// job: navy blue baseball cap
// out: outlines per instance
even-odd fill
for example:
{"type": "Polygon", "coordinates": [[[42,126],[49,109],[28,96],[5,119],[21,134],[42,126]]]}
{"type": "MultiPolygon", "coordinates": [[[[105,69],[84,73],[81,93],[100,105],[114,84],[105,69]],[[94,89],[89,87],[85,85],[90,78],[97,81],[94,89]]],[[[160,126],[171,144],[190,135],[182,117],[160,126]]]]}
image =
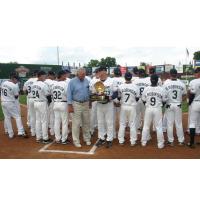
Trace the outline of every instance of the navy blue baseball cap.
{"type": "Polygon", "coordinates": [[[132,74],[130,72],[126,72],[125,75],[125,79],[127,80],[131,80],[132,78],[132,74]]]}

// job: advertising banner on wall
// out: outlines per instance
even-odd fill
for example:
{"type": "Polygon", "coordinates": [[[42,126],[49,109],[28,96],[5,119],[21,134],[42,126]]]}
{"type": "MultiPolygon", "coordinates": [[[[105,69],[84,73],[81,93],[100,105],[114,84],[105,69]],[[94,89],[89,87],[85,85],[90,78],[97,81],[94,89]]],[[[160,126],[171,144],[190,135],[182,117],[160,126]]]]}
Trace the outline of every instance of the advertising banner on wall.
{"type": "Polygon", "coordinates": [[[180,65],[176,65],[175,68],[177,71],[177,73],[183,73],[183,65],[181,63],[180,65]]]}
{"type": "Polygon", "coordinates": [[[165,72],[170,72],[171,69],[173,69],[174,65],[170,64],[166,64],[165,67],[165,72]]]}
{"type": "Polygon", "coordinates": [[[198,67],[200,67],[200,60],[195,60],[194,64],[196,69],[197,66],[198,67]]]}

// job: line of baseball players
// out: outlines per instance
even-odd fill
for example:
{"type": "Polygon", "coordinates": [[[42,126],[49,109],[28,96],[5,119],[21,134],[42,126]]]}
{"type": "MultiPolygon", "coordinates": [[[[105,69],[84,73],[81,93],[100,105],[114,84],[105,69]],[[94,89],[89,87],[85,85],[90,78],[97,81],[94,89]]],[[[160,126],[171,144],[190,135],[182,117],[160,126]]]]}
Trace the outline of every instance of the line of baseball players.
{"type": "MultiPolygon", "coordinates": [[[[101,67],[95,71],[95,75],[92,79],[85,77],[89,82],[90,95],[96,93],[94,85],[99,81],[103,82],[105,88],[105,94],[109,100],[107,103],[96,102],[91,102],[90,123],[90,134],[93,135],[96,128],[98,130],[98,141],[95,146],[100,147],[105,143],[108,148],[112,146],[113,139],[118,138],[119,144],[124,146],[125,140],[125,130],[127,126],[130,127],[130,146],[136,146],[138,139],[138,134],[141,134],[141,145],[146,146],[151,137],[150,132],[151,124],[153,124],[153,128],[157,133],[157,144],[158,148],[163,148],[165,143],[163,132],[163,128],[166,127],[167,137],[167,145],[174,146],[174,141],[173,126],[175,122],[178,145],[183,146],[185,141],[182,123],[182,112],[181,105],[183,100],[189,99],[189,113],[188,122],[190,137],[189,147],[195,148],[195,135],[199,127],[200,103],[200,68],[195,69],[195,79],[191,81],[187,93],[186,86],[177,77],[177,72],[174,68],[170,72],[170,78],[163,83],[155,73],[154,67],[150,69],[150,76],[146,77],[145,71],[141,68],[133,73],[127,72],[123,78],[119,68],[114,68],[114,78],[109,77],[106,68],[101,67]],[[117,116],[119,117],[119,129],[117,134],[116,126],[117,116]],[[165,111],[163,116],[163,107],[165,111]]],[[[27,92],[27,123],[30,127],[31,136],[36,136],[36,142],[48,143],[52,141],[49,136],[48,129],[50,129],[50,135],[55,135],[56,143],[60,143],[65,144],[69,143],[68,132],[70,114],[68,111],[68,104],[67,91],[70,80],[68,71],[63,70],[58,73],[56,78],[55,72],[49,72],[47,77],[45,71],[35,71],[32,78],[25,82],[23,90],[27,92]]],[[[17,85],[18,79],[17,74],[11,74],[11,79],[3,83],[1,87],[1,102],[3,111],[5,118],[4,125],[9,137],[13,138],[14,134],[11,122],[12,116],[16,120],[19,136],[27,137],[22,124],[18,98],[19,94],[19,89],[17,85]]],[[[81,145],[74,145],[81,148],[81,145]]],[[[87,145],[91,144],[88,140],[87,145]]],[[[84,68],[83,75],[85,76],[84,68]]]]}

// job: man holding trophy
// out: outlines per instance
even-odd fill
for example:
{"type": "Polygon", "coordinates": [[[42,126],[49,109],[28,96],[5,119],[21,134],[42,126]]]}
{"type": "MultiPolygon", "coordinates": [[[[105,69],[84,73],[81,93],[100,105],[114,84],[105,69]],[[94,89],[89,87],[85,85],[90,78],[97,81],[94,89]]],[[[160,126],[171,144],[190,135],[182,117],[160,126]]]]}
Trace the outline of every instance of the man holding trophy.
{"type": "Polygon", "coordinates": [[[97,101],[97,111],[98,131],[98,136],[99,140],[96,144],[97,147],[99,147],[106,143],[106,147],[109,148],[112,146],[113,137],[114,129],[114,122],[113,124],[114,116],[114,110],[113,99],[117,98],[117,88],[114,88],[113,82],[112,78],[108,77],[107,70],[105,67],[100,67],[99,70],[99,77],[100,81],[96,82],[92,88],[91,89],[91,101],[97,101]]]}

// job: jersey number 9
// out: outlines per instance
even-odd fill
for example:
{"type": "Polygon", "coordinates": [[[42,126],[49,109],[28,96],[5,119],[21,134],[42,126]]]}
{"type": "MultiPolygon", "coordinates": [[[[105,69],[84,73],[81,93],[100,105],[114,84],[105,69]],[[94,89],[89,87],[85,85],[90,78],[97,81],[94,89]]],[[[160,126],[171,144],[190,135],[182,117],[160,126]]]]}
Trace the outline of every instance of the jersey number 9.
{"type": "Polygon", "coordinates": [[[150,101],[151,101],[150,105],[153,106],[155,106],[156,102],[156,98],[155,97],[151,97],[150,101]]]}

